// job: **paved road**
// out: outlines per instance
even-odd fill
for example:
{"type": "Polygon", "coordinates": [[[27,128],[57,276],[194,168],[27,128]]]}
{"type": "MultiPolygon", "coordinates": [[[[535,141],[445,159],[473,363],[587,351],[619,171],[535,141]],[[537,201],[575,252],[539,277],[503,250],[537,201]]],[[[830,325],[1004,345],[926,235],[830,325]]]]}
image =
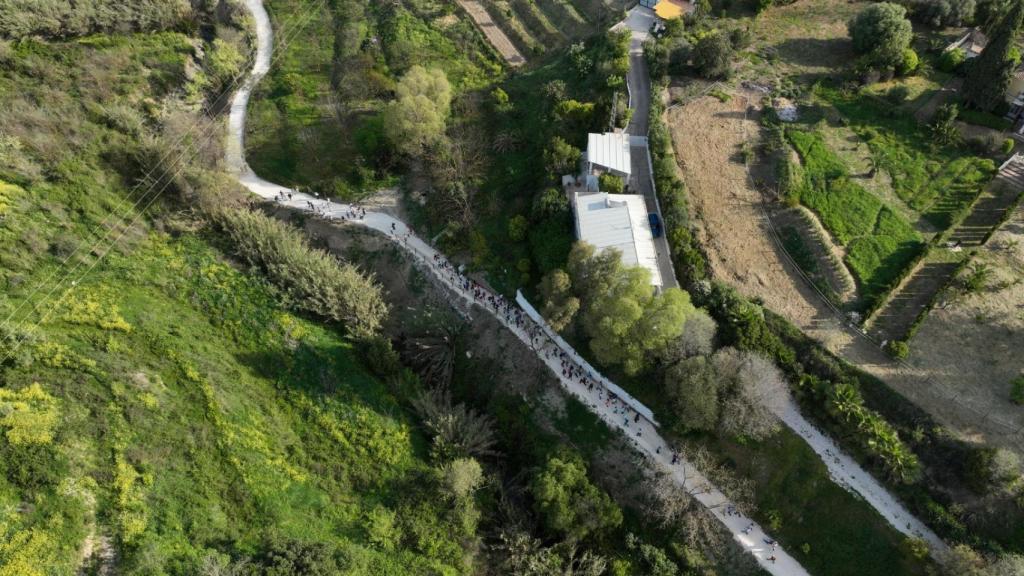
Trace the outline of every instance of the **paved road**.
{"type": "MultiPolygon", "coordinates": [[[[612,29],[627,29],[631,32],[630,53],[630,69],[627,77],[630,99],[630,107],[633,111],[630,122],[626,130],[631,137],[631,165],[633,190],[644,196],[648,213],[657,213],[660,220],[664,223],[654,187],[652,169],[646,141],[648,129],[651,94],[651,85],[646,61],[643,55],[643,43],[649,36],[648,32],[655,21],[654,12],[649,9],[635,7],[628,14],[626,19],[612,29]]],[[[663,233],[655,242],[658,259],[658,264],[665,287],[679,287],[671,260],[671,251],[666,237],[663,233]]]]}
{"type": "MultiPolygon", "coordinates": [[[[248,190],[268,201],[277,201],[282,193],[292,193],[291,199],[281,203],[334,220],[346,220],[381,232],[403,247],[449,289],[467,302],[481,305],[541,357],[563,387],[576,396],[612,428],[622,431],[656,468],[669,473],[681,488],[693,495],[730,531],[735,541],[770,574],[781,576],[802,576],[809,573],[782,548],[767,545],[774,542],[758,525],[731,507],[726,497],[684,459],[673,465],[670,447],[659,434],[657,424],[642,415],[650,411],[628,413],[622,404],[609,402],[612,393],[600,383],[604,378],[568,360],[581,377],[565,376],[566,362],[559,353],[572,357],[575,351],[563,349],[544,334],[543,321],[528,304],[521,308],[475,286],[448,265],[444,257],[416,235],[404,222],[384,213],[367,212],[365,218],[354,220],[347,218],[353,207],[346,204],[326,202],[261,179],[245,163],[243,140],[247,104],[254,86],[270,68],[272,44],[270,20],[260,0],[244,0],[255,19],[258,41],[254,68],[250,76],[233,98],[225,153],[228,168],[248,190]]],[[[799,433],[822,458],[834,480],[860,494],[901,532],[924,538],[934,549],[945,547],[939,539],[911,515],[880,485],[830,440],[805,421],[791,400],[779,414],[782,421],[799,433]]]]}

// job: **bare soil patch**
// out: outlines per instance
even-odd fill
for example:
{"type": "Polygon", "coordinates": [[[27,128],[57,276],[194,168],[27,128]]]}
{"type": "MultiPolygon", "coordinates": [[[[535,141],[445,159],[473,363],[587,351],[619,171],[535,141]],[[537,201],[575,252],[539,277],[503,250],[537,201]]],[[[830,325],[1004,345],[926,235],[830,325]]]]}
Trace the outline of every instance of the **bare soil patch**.
{"type": "Polygon", "coordinates": [[[762,209],[762,194],[748,181],[746,168],[739,156],[744,143],[755,138],[760,129],[756,113],[746,117],[748,106],[759,107],[759,93],[738,93],[726,103],[709,96],[701,97],[668,112],[668,122],[672,133],[676,157],[680,163],[693,205],[693,214],[699,240],[707,253],[712,274],[719,279],[735,286],[744,294],[761,298],[768,307],[800,325],[812,324],[821,314],[806,299],[793,296],[810,289],[797,280],[796,271],[788,271],[786,261],[771,238],[762,209]]]}
{"type": "Polygon", "coordinates": [[[524,64],[526,60],[502,30],[498,27],[484,7],[475,0],[459,0],[459,4],[471,17],[486,36],[488,40],[509,64],[516,66],[524,64]]]}

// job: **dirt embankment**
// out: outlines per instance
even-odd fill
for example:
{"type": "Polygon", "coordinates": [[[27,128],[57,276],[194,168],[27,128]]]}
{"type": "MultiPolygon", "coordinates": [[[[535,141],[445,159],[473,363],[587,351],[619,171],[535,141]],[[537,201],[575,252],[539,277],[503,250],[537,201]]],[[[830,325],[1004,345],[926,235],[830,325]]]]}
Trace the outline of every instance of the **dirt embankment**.
{"type": "Polygon", "coordinates": [[[690,195],[691,211],[701,245],[705,248],[713,276],[734,286],[744,294],[761,298],[768,307],[801,326],[811,324],[821,317],[809,294],[804,297],[793,297],[810,290],[799,281],[772,240],[764,216],[761,193],[750,184],[742,157],[743,144],[755,141],[760,129],[756,114],[747,114],[748,106],[756,106],[760,99],[760,94],[738,94],[725,103],[709,95],[667,112],[676,154],[690,195]]]}
{"type": "MultiPolygon", "coordinates": [[[[759,103],[759,95],[740,93],[725,103],[714,97],[703,97],[668,111],[667,119],[690,196],[692,214],[699,239],[706,251],[713,276],[736,287],[742,294],[761,299],[767,308],[777,312],[838,355],[884,381],[937,418],[939,422],[964,437],[1014,449],[1024,454],[1024,435],[1008,433],[1006,425],[988,416],[983,402],[975,409],[970,402],[953,401],[947,389],[970,393],[964,383],[991,375],[983,369],[968,375],[970,369],[952,359],[957,357],[957,329],[952,326],[931,328],[927,321],[912,346],[922,351],[911,356],[912,366],[896,364],[874,345],[843,325],[840,319],[798,275],[773,240],[761,209],[762,194],[749,183],[741,155],[745,142],[755,143],[759,128],[754,116],[746,114],[748,106],[759,103]],[[950,332],[942,353],[930,351],[919,342],[934,337],[936,329],[950,332]]],[[[1003,343],[1012,342],[1003,336],[985,353],[999,355],[1003,343]]],[[[1024,416],[1019,415],[1010,421],[1024,424],[1024,416]]],[[[979,353],[978,364],[985,363],[985,354],[979,353]]],[[[936,323],[945,316],[939,312],[936,323]]]]}

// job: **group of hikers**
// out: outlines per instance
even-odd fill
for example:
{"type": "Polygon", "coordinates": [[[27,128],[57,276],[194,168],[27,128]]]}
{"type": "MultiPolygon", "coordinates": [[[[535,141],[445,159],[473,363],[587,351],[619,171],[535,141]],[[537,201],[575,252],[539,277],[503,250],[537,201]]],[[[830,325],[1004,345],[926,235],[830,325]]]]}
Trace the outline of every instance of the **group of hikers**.
{"type": "MultiPolygon", "coordinates": [[[[537,324],[530,319],[518,305],[499,294],[494,294],[483,285],[463,274],[463,268],[454,265],[439,253],[431,250],[430,257],[431,263],[442,279],[473,302],[481,305],[492,312],[510,328],[523,333],[531,348],[538,352],[543,351],[545,360],[558,375],[551,360],[557,358],[560,365],[562,379],[571,393],[594,409],[599,410],[598,402],[603,402],[605,411],[611,410],[608,420],[612,424],[619,415],[623,419],[617,425],[628,433],[631,420],[635,427],[635,439],[630,439],[637,448],[642,448],[640,443],[645,425],[641,420],[642,414],[605,386],[600,379],[574,359],[577,355],[566,351],[537,324]],[[592,395],[597,387],[598,403],[586,395],[592,395]],[[578,383],[579,391],[574,389],[578,383]]],[[[315,213],[330,219],[339,217],[329,212],[330,202],[326,201],[322,207],[307,199],[308,208],[315,213]]],[[[400,231],[396,223],[392,222],[389,231],[392,236],[407,244],[413,232],[405,225],[406,231],[400,231]]],[[[340,218],[346,220],[363,220],[366,215],[366,210],[352,205],[340,218]]],[[[670,465],[674,467],[682,462],[679,453],[672,449],[670,465]]],[[[775,541],[765,538],[773,553],[767,560],[775,564],[775,541]]],[[[292,199],[292,193],[281,192],[275,200],[279,202],[292,199]]],[[[726,506],[726,515],[740,515],[732,504],[726,506]]],[[[742,532],[749,535],[755,525],[752,521],[742,532]]],[[[661,443],[655,447],[655,454],[660,455],[662,447],[661,443]]]]}

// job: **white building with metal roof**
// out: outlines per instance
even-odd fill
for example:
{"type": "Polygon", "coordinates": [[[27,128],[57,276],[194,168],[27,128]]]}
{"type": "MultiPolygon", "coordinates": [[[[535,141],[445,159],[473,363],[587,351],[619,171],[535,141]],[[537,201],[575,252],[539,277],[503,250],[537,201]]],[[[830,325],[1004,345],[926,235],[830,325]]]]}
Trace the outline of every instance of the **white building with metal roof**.
{"type": "Polygon", "coordinates": [[[625,133],[607,133],[601,134],[589,133],[586,160],[591,174],[605,172],[609,172],[621,177],[626,184],[628,184],[631,171],[630,136],[625,133]]]}
{"type": "Polygon", "coordinates": [[[625,266],[641,266],[650,271],[652,285],[659,289],[664,286],[658,264],[657,253],[644,199],[642,195],[600,193],[592,194],[581,194],[577,192],[572,195],[577,238],[594,246],[599,252],[611,248],[618,249],[625,266]]]}

